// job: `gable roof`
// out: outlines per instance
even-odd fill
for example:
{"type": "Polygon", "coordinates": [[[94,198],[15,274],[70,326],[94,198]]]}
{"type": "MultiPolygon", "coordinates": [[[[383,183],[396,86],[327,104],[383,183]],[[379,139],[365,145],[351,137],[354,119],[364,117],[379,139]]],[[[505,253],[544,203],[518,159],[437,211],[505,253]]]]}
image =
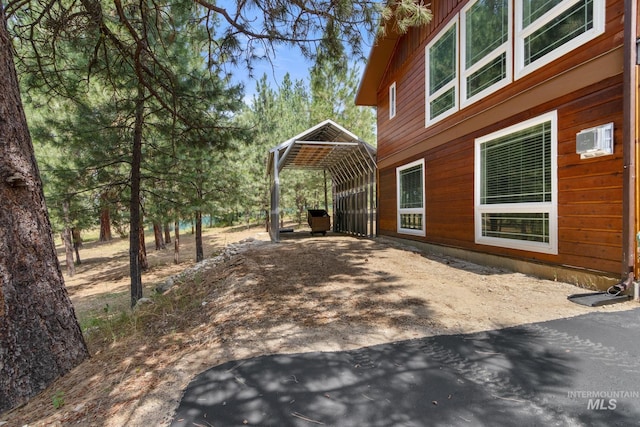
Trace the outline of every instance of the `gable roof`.
{"type": "Polygon", "coordinates": [[[275,160],[279,171],[286,167],[293,168],[315,170],[327,170],[333,173],[346,166],[358,169],[375,167],[375,148],[362,141],[354,134],[331,120],[325,120],[282,143],[269,151],[267,173],[273,171],[275,160]]]}

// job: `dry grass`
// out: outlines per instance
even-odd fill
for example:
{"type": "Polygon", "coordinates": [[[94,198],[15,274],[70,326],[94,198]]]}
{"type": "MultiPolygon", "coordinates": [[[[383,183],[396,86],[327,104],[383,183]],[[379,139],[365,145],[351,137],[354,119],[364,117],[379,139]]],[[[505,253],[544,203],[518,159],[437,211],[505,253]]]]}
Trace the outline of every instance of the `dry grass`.
{"type": "MultiPolygon", "coordinates": [[[[12,425],[109,425],[109,418],[119,418],[124,408],[132,408],[147,393],[155,388],[161,380],[159,372],[174,364],[187,354],[199,348],[198,326],[207,322],[206,313],[201,310],[202,297],[208,291],[197,275],[182,284],[166,295],[154,294],[154,288],[168,277],[193,266],[194,243],[192,235],[186,234],[181,237],[181,251],[182,263],[173,265],[173,250],[149,251],[150,270],[143,276],[145,295],[152,297],[153,304],[144,305],[133,311],[129,309],[129,299],[127,269],[128,256],[127,241],[118,239],[108,243],[87,243],[81,251],[82,264],[76,267],[76,274],[72,277],[66,277],[63,248],[58,249],[67,287],[91,354],[90,359],[56,382],[26,405],[1,415],[0,420],[12,425]]],[[[258,228],[249,229],[241,227],[236,230],[230,229],[208,230],[205,234],[206,252],[210,257],[220,253],[228,243],[259,232],[258,228]]]]}

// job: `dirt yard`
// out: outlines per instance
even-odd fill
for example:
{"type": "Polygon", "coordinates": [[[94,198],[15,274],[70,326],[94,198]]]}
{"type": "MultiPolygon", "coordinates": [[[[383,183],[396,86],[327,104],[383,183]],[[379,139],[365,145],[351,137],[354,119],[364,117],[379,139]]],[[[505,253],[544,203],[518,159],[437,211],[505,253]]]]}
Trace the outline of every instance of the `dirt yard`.
{"type": "Polygon", "coordinates": [[[188,270],[174,279],[176,285],[132,313],[128,309],[128,250],[126,241],[87,244],[80,253],[84,260],[74,277],[65,279],[93,357],[59,380],[25,406],[0,416],[0,422],[8,425],[159,426],[168,424],[185,387],[196,374],[219,363],[266,354],[342,350],[439,334],[465,333],[578,315],[592,311],[613,311],[637,307],[633,302],[594,309],[568,302],[566,296],[582,290],[568,284],[538,279],[498,269],[482,267],[455,259],[426,256],[410,246],[399,246],[383,239],[369,240],[337,235],[311,237],[306,230],[284,235],[281,244],[271,244],[263,229],[220,229],[206,232],[204,255],[210,259],[195,269],[193,263],[193,235],[183,235],[181,252],[184,262],[174,266],[172,247],[158,252],[148,247],[151,270],[143,276],[147,296],[168,277],[188,270]]]}

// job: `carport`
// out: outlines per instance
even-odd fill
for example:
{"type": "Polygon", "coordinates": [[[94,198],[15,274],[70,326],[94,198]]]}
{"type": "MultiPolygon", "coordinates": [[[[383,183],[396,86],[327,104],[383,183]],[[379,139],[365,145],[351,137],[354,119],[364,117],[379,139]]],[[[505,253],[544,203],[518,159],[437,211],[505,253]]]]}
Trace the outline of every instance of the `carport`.
{"type": "Polygon", "coordinates": [[[376,149],[363,141],[346,129],[331,120],[326,120],[293,137],[270,150],[267,163],[267,171],[270,181],[270,208],[269,229],[271,240],[277,243],[280,239],[280,174],[285,169],[323,170],[330,175],[332,186],[332,206],[333,210],[332,231],[362,236],[371,237],[376,236],[376,149]]]}

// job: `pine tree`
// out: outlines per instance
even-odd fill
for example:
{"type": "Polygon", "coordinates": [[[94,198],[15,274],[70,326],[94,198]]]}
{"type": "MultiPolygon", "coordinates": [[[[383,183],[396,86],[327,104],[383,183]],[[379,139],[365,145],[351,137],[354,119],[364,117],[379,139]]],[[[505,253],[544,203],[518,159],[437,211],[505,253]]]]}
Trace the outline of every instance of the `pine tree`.
{"type": "Polygon", "coordinates": [[[65,288],[52,237],[51,226],[47,216],[42,186],[20,96],[17,76],[12,57],[13,51],[2,10],[0,6],[0,85],[3,89],[0,93],[0,197],[2,203],[0,217],[0,412],[25,402],[31,396],[44,389],[52,380],[70,370],[89,356],[72,306],[65,288]]]}

